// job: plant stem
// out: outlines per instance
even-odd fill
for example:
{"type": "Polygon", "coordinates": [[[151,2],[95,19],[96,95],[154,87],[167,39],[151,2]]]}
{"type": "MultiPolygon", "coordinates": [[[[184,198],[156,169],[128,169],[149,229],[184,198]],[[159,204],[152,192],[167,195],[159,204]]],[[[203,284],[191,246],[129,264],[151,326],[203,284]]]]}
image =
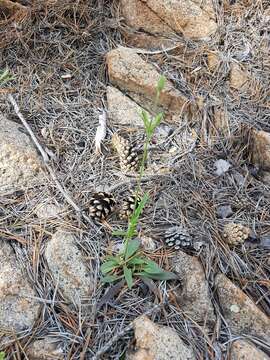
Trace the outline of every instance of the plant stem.
{"type": "MultiPolygon", "coordinates": [[[[151,116],[151,119],[149,123],[148,128],[145,127],[146,135],[146,139],[144,143],[143,154],[142,160],[140,165],[139,174],[139,175],[135,192],[135,205],[133,213],[134,216],[137,206],[137,205],[139,198],[139,194],[141,191],[141,184],[145,169],[145,165],[148,157],[148,148],[153,135],[155,130],[156,129],[152,127],[153,122],[156,118],[151,116]]],[[[133,236],[134,232],[133,228],[134,224],[129,223],[127,233],[127,234],[124,239],[124,258],[126,257],[126,253],[127,251],[129,242],[133,236]]],[[[157,117],[158,111],[158,106],[160,95],[161,89],[157,88],[157,90],[154,105],[155,111],[157,117]]]]}

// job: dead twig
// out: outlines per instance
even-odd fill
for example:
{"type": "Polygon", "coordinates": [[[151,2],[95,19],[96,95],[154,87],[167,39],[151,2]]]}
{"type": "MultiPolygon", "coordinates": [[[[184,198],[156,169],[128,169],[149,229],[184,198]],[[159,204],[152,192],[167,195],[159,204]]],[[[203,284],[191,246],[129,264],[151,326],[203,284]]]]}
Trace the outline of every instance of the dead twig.
{"type": "Polygon", "coordinates": [[[42,156],[45,163],[49,162],[49,158],[48,156],[41,146],[31,128],[20,111],[19,107],[14,98],[10,93],[8,96],[8,98],[9,100],[13,106],[16,114],[19,118],[24,126],[28,132],[32,140],[35,144],[42,156]]]}
{"type": "Polygon", "coordinates": [[[19,118],[29,134],[32,140],[38,149],[42,156],[44,163],[45,166],[56,185],[58,189],[64,197],[69,204],[73,207],[76,212],[81,214],[84,219],[88,222],[95,228],[96,228],[96,226],[93,222],[87,215],[83,214],[81,209],[80,208],[73,200],[67,192],[59,182],[55,173],[51,166],[49,164],[49,158],[47,154],[42,147],[34,133],[24,117],[20,111],[19,107],[13,96],[9,93],[8,98],[9,100],[13,106],[16,114],[19,118]]]}

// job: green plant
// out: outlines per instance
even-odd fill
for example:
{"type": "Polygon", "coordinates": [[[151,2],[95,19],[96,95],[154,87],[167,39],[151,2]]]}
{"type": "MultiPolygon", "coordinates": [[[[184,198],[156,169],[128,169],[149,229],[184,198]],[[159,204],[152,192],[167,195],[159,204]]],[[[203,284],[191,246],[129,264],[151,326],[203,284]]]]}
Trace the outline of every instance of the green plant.
{"type": "MultiPolygon", "coordinates": [[[[156,280],[163,280],[176,279],[177,277],[174,273],[165,271],[162,269],[153,261],[144,256],[140,248],[140,241],[136,238],[137,234],[137,227],[140,216],[149,198],[149,194],[145,193],[140,198],[142,177],[143,177],[148,156],[148,148],[156,128],[160,123],[163,117],[163,112],[156,112],[155,116],[151,117],[144,111],[142,111],[141,116],[144,124],[145,134],[145,140],[143,150],[143,154],[140,166],[138,180],[135,195],[135,209],[128,222],[128,227],[126,231],[114,231],[113,234],[124,237],[123,249],[117,256],[108,256],[100,268],[103,275],[103,282],[110,283],[124,278],[129,288],[133,287],[133,277],[148,278],[156,280]]],[[[156,91],[155,108],[157,108],[161,92],[165,85],[165,79],[162,75],[158,83],[156,91]]]]}
{"type": "Polygon", "coordinates": [[[5,353],[4,352],[0,352],[0,360],[5,360],[5,353]]]}
{"type": "MultiPolygon", "coordinates": [[[[13,80],[13,76],[11,75],[10,74],[8,69],[4,69],[6,70],[1,71],[3,70],[0,71],[0,85],[2,86],[6,84],[8,82],[12,80],[13,80]]],[[[0,359],[1,360],[1,357],[0,359]]]]}

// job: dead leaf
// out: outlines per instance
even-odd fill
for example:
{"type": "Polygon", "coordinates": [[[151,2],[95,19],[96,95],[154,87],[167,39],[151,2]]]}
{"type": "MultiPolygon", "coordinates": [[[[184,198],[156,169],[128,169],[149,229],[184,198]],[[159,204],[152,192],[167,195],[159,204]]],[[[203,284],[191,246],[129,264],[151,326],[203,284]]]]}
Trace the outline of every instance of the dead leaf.
{"type": "Polygon", "coordinates": [[[95,144],[96,154],[101,154],[101,142],[105,139],[107,126],[106,125],[106,113],[104,109],[103,111],[99,116],[99,124],[96,131],[95,140],[95,144]]]}

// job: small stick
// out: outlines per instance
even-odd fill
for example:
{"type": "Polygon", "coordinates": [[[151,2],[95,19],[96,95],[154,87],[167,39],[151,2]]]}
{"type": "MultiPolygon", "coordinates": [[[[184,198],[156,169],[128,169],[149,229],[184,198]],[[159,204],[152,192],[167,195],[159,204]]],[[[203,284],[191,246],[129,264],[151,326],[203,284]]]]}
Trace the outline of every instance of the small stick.
{"type": "Polygon", "coordinates": [[[52,168],[49,164],[49,158],[36,137],[31,128],[20,111],[19,107],[14,98],[10,93],[8,96],[9,100],[13,106],[16,114],[19,118],[29,134],[32,140],[38,149],[42,156],[45,166],[56,185],[58,189],[69,204],[73,207],[76,212],[81,214],[84,219],[88,221],[91,225],[92,227],[96,229],[97,228],[95,224],[93,222],[87,215],[83,214],[81,209],[80,208],[73,200],[70,196],[65,190],[58,180],[54,171],[52,168]]]}
{"type": "Polygon", "coordinates": [[[155,55],[158,54],[165,53],[171,51],[180,47],[180,45],[175,45],[171,47],[160,50],[152,51],[146,50],[139,48],[128,48],[120,45],[119,48],[126,49],[131,49],[135,52],[139,54],[155,55]]]}
{"type": "Polygon", "coordinates": [[[27,122],[24,118],[14,98],[10,93],[8,96],[8,98],[9,100],[13,106],[16,114],[19,118],[28,132],[33,141],[40,152],[42,156],[45,163],[47,163],[49,162],[49,158],[45,151],[44,151],[42,147],[39,143],[35,135],[27,122]]]}

